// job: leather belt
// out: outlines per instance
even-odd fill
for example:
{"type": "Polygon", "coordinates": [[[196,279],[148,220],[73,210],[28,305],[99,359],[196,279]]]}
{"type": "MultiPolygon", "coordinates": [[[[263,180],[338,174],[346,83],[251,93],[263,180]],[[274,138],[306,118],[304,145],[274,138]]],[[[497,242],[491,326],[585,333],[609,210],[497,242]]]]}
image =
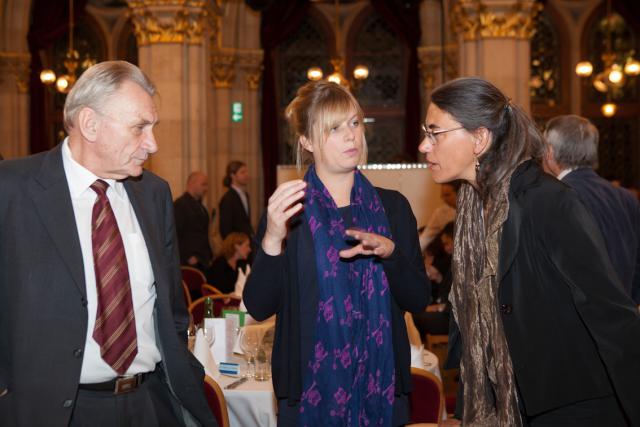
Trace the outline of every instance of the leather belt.
{"type": "Polygon", "coordinates": [[[111,380],[99,383],[91,383],[79,384],[79,389],[93,391],[110,391],[117,395],[118,394],[126,393],[134,390],[152,376],[157,370],[156,371],[141,373],[133,375],[117,377],[111,380]]]}

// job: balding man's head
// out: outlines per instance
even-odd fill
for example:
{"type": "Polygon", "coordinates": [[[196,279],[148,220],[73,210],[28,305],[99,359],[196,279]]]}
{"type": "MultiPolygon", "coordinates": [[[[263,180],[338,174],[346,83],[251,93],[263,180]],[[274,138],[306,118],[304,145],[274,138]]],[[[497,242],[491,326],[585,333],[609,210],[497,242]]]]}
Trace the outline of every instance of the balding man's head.
{"type": "Polygon", "coordinates": [[[186,191],[193,197],[198,200],[201,200],[206,193],[208,188],[208,180],[207,176],[203,173],[199,171],[195,171],[190,174],[187,181],[187,186],[186,191]]]}

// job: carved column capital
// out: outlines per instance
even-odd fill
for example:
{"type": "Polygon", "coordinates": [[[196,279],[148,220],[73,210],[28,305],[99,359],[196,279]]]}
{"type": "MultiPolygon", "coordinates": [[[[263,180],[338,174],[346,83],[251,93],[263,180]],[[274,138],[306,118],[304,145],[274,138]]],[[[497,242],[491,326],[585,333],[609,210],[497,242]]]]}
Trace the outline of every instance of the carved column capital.
{"type": "Polygon", "coordinates": [[[231,49],[225,49],[223,50],[217,50],[211,53],[210,59],[211,75],[212,82],[215,89],[228,88],[232,88],[235,78],[235,66],[236,60],[235,51],[231,49]]]}
{"type": "Polygon", "coordinates": [[[245,78],[247,86],[250,90],[258,90],[263,68],[263,50],[250,50],[246,49],[244,50],[239,50],[237,60],[239,68],[245,73],[245,78]]]}
{"type": "Polygon", "coordinates": [[[29,91],[30,65],[31,57],[29,53],[14,52],[0,52],[0,82],[6,76],[11,75],[14,80],[19,93],[28,93],[29,91]]]}
{"type": "Polygon", "coordinates": [[[197,45],[202,44],[205,31],[210,28],[211,17],[220,11],[211,7],[211,2],[200,0],[128,0],[130,16],[133,24],[138,46],[165,43],[183,43],[197,45]]]}
{"type": "Polygon", "coordinates": [[[489,3],[481,0],[460,0],[452,8],[452,24],[454,32],[462,35],[464,40],[469,41],[490,38],[503,38],[530,39],[535,31],[535,19],[542,9],[543,5],[533,0],[494,0],[489,3]]]}

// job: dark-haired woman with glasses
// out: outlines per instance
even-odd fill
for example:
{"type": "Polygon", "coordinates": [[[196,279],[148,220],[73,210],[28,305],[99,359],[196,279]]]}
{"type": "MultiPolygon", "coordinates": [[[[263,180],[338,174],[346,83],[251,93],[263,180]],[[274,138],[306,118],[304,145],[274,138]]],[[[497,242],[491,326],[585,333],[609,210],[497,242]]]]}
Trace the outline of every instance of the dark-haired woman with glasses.
{"type": "Polygon", "coordinates": [[[425,136],[420,146],[435,182],[442,183],[460,179],[464,181],[458,195],[453,261],[453,283],[450,297],[453,307],[454,320],[450,340],[450,362],[460,360],[463,393],[462,424],[488,426],[603,426],[640,425],[640,316],[631,299],[623,293],[614,273],[598,228],[574,192],[557,180],[543,173],[540,165],[545,146],[543,139],[530,118],[495,86],[480,78],[462,78],[447,83],[433,91],[424,126],[425,136]]]}

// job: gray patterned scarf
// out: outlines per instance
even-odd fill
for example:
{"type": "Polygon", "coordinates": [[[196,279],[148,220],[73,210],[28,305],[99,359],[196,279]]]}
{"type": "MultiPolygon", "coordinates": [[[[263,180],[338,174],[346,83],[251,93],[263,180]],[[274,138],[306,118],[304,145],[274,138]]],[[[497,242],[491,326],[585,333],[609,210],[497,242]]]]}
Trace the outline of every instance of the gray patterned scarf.
{"type": "Polygon", "coordinates": [[[522,426],[519,412],[515,381],[512,364],[498,308],[498,290],[499,284],[497,278],[500,241],[503,225],[507,218],[509,208],[508,193],[512,171],[503,181],[494,198],[488,202],[483,216],[483,203],[478,192],[468,183],[462,184],[457,201],[457,215],[454,242],[452,299],[453,313],[461,333],[463,348],[461,366],[461,374],[464,385],[464,407],[463,424],[477,426],[522,426]]]}

